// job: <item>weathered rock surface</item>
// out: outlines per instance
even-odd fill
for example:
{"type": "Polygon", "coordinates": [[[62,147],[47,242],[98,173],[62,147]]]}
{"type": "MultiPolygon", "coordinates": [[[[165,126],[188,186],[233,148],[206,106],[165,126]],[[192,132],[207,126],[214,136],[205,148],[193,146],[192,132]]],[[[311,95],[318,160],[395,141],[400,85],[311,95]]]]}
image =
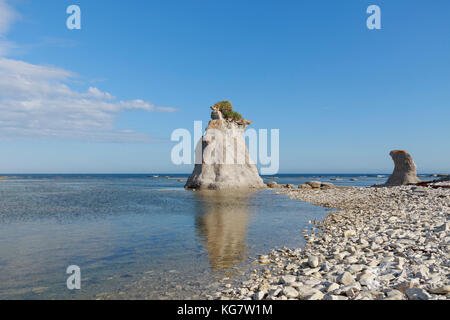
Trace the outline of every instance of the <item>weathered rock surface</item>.
{"type": "Polygon", "coordinates": [[[215,190],[224,189],[249,188],[266,188],[263,180],[259,175],[256,166],[250,157],[245,143],[244,132],[246,128],[251,122],[247,120],[232,120],[224,119],[220,111],[212,107],[212,119],[209,123],[206,132],[201,141],[197,146],[196,153],[196,164],[193,172],[187,181],[185,187],[191,189],[211,189],[215,190]]]}
{"type": "Polygon", "coordinates": [[[267,183],[267,187],[272,188],[277,188],[279,187],[277,182],[273,181],[271,181],[267,183]]]}
{"type": "Polygon", "coordinates": [[[319,181],[310,181],[305,183],[310,186],[312,187],[310,188],[317,189],[321,187],[321,182],[319,181]]]}
{"type": "Polygon", "coordinates": [[[392,157],[395,166],[392,174],[386,183],[387,186],[394,186],[410,184],[414,184],[420,182],[419,178],[417,176],[417,168],[415,163],[410,154],[403,150],[395,150],[390,152],[390,156],[392,157]]]}

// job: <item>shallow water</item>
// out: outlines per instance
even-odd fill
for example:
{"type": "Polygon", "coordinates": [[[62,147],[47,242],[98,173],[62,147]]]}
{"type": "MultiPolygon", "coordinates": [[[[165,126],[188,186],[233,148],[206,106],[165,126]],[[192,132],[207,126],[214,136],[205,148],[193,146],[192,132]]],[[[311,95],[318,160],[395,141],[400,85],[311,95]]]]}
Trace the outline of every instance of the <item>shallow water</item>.
{"type": "MultiPolygon", "coordinates": [[[[135,299],[192,298],[201,297],[202,292],[214,291],[218,279],[225,277],[237,279],[251,267],[250,263],[257,254],[266,252],[275,247],[297,247],[303,244],[301,231],[310,219],[321,219],[327,214],[325,209],[289,199],[268,190],[250,193],[226,194],[215,192],[192,192],[183,189],[185,175],[170,175],[163,177],[140,175],[30,175],[9,177],[0,181],[0,299],[90,299],[100,297],[135,299]],[[81,269],[81,290],[69,291],[66,286],[66,267],[77,264],[81,269]]],[[[310,180],[328,181],[334,177],[284,175],[275,180],[281,183],[300,183],[310,180]]],[[[352,185],[368,185],[384,179],[373,177],[363,177],[352,185]]],[[[344,181],[333,181],[337,184],[350,184],[348,176],[344,181]]]]}

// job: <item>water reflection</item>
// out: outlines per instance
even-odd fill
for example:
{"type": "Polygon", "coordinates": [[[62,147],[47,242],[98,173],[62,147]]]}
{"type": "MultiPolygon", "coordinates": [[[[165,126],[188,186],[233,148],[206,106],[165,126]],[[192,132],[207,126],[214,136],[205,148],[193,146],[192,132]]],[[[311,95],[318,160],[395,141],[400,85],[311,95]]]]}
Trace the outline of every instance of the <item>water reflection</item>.
{"type": "Polygon", "coordinates": [[[227,269],[235,266],[242,261],[247,253],[247,248],[246,241],[249,218],[249,199],[253,193],[249,192],[232,193],[221,191],[202,191],[195,193],[198,200],[198,214],[196,218],[196,228],[199,236],[204,240],[211,266],[217,270],[227,269]]]}

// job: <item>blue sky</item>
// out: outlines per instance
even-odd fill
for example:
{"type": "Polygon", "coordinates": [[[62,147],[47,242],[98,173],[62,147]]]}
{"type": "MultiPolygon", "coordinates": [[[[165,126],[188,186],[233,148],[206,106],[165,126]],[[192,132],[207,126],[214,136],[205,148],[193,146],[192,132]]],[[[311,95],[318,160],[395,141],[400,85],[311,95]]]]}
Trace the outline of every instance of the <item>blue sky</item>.
{"type": "Polygon", "coordinates": [[[280,129],[280,172],[315,173],[390,172],[393,166],[388,151],[400,148],[412,153],[420,172],[450,172],[450,105],[450,2],[446,0],[423,1],[335,0],[279,1],[163,1],[53,0],[41,1],[19,0],[0,0],[0,78],[0,173],[111,173],[190,172],[191,166],[177,167],[170,162],[170,151],[175,144],[169,141],[172,130],[179,128],[193,129],[193,120],[202,120],[206,126],[210,113],[209,106],[220,100],[228,99],[247,118],[253,121],[253,128],[280,129]],[[80,5],[82,13],[82,30],[66,29],[66,8],[72,4],[80,5]],[[366,8],[373,4],[381,6],[382,30],[368,30],[366,8]]]}

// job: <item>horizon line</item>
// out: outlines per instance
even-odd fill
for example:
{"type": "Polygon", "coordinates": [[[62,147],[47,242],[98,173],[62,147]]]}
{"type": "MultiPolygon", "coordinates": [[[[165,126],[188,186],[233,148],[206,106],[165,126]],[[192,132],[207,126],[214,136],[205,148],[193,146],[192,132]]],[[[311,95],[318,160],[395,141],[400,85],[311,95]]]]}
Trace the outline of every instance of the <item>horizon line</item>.
{"type": "MultiPolygon", "coordinates": [[[[189,175],[192,173],[178,173],[160,172],[138,173],[129,172],[113,173],[103,173],[99,172],[93,173],[85,173],[81,172],[73,173],[56,173],[0,173],[0,176],[23,175],[189,175]]],[[[384,175],[389,175],[393,173],[379,172],[340,172],[342,173],[336,172],[285,172],[283,173],[279,173],[272,175],[259,175],[264,176],[291,175],[373,175],[377,174],[384,175]]],[[[442,173],[418,172],[417,175],[447,175],[446,173],[442,173]]]]}

